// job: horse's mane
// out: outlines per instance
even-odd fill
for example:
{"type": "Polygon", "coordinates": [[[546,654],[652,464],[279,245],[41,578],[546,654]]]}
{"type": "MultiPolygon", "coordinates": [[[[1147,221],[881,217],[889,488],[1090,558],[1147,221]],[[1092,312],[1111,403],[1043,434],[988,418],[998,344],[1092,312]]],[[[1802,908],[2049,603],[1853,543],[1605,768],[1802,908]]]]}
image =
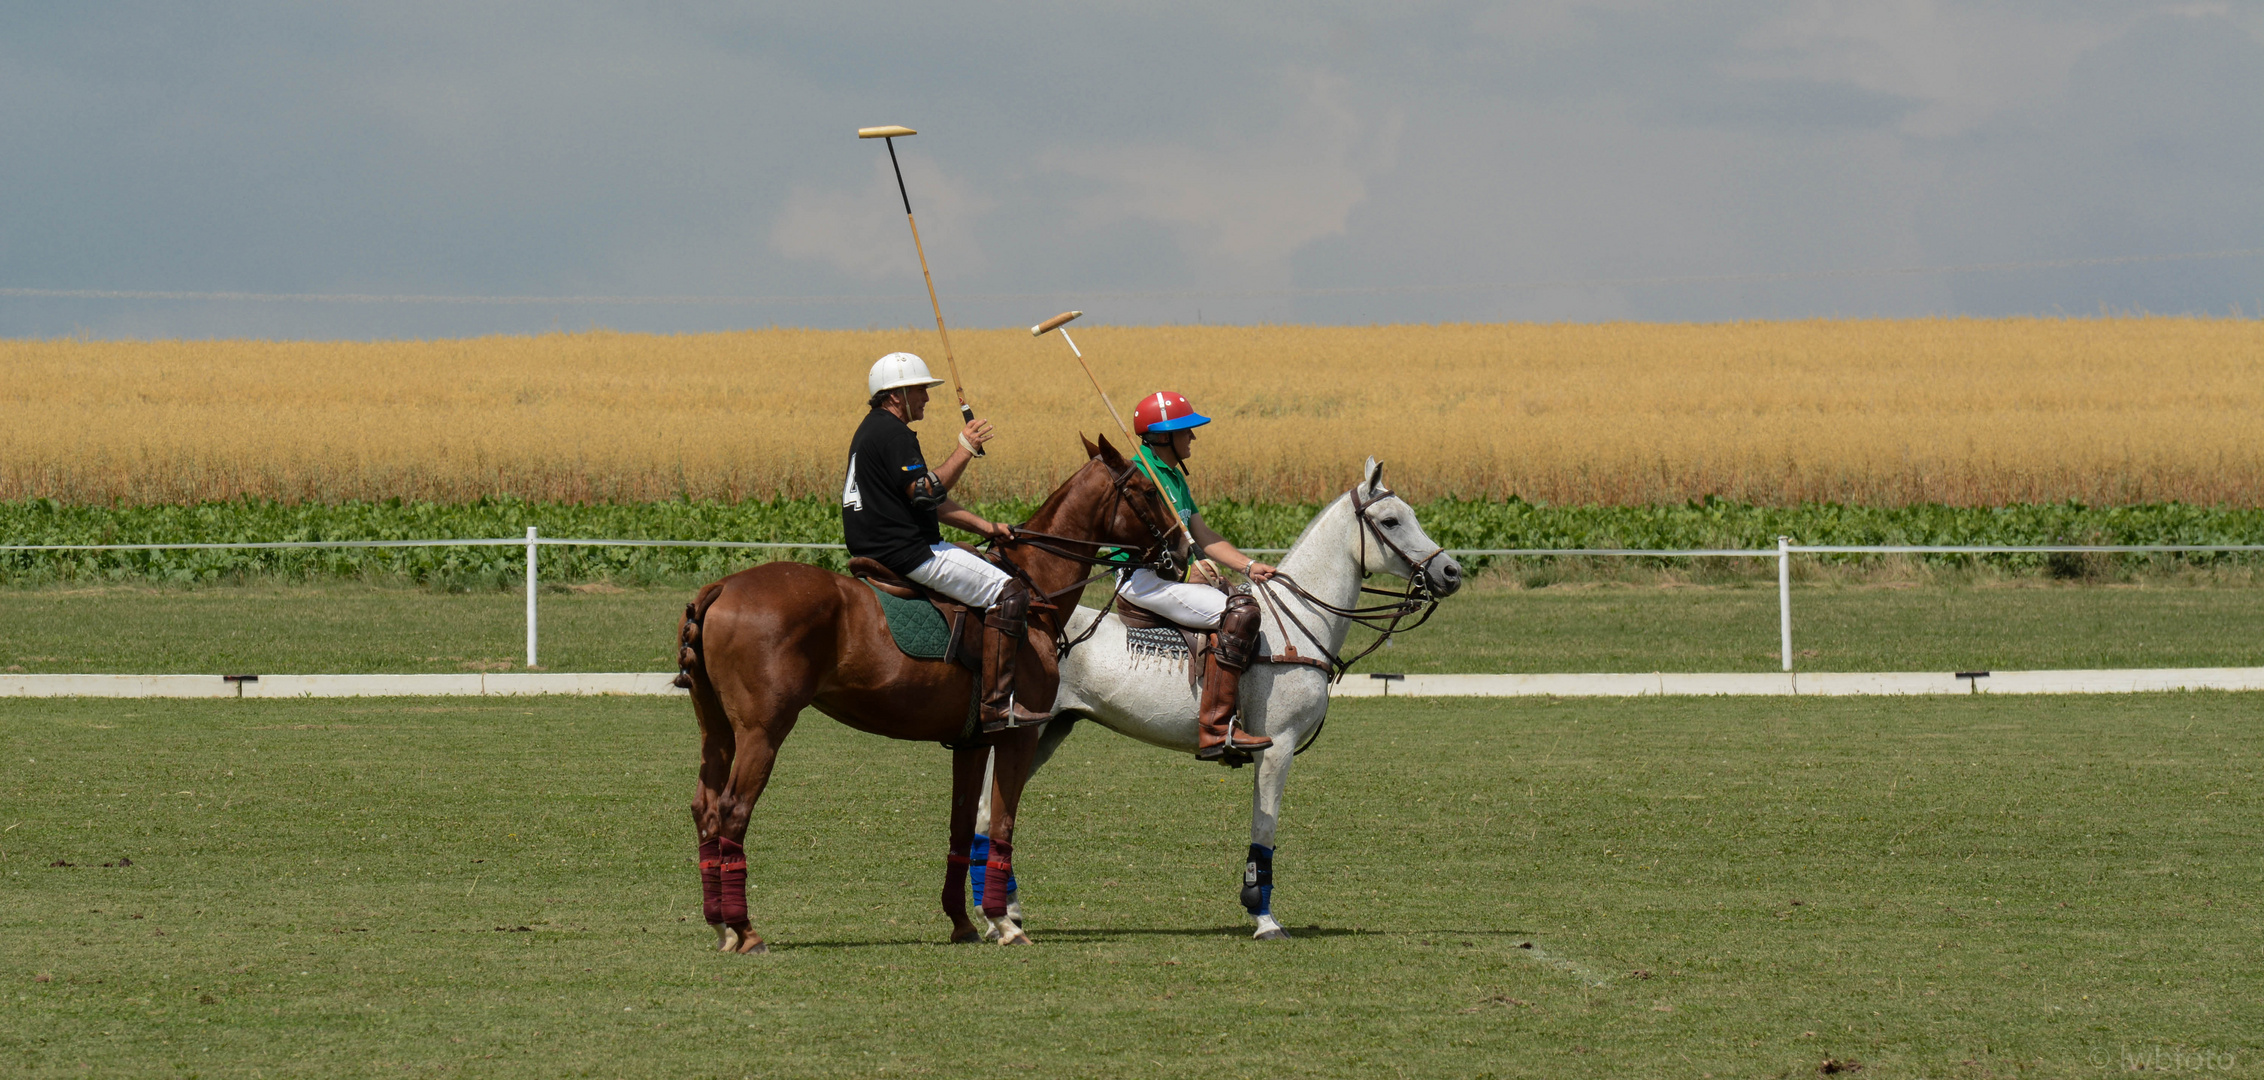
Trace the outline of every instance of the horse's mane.
{"type": "Polygon", "coordinates": [[[1292,551],[1296,549],[1338,503],[1344,502],[1348,497],[1349,492],[1338,496],[1323,506],[1322,510],[1313,517],[1301,531],[1299,535],[1290,547],[1292,551]]]}
{"type": "Polygon", "coordinates": [[[1058,504],[1063,501],[1078,478],[1085,470],[1100,460],[1094,456],[1073,472],[1070,477],[1064,480],[1029,516],[1025,521],[1035,521],[1056,509],[1058,504]]]}

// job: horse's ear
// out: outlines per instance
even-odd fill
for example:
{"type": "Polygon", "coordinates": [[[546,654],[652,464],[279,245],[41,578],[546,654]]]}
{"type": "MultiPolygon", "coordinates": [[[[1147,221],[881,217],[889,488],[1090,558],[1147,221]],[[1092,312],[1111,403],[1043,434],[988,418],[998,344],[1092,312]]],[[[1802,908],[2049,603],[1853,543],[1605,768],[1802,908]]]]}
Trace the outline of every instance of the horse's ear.
{"type": "Polygon", "coordinates": [[[1087,454],[1089,459],[1099,456],[1099,449],[1091,440],[1086,438],[1080,433],[1080,440],[1087,454]]]}
{"type": "Polygon", "coordinates": [[[1364,487],[1369,497],[1373,499],[1375,493],[1381,489],[1382,464],[1371,456],[1366,462],[1364,477],[1364,487]]]}
{"type": "Polygon", "coordinates": [[[1097,455],[1113,467],[1123,465],[1123,459],[1121,455],[1106,438],[1105,434],[1098,435],[1097,455]]]}

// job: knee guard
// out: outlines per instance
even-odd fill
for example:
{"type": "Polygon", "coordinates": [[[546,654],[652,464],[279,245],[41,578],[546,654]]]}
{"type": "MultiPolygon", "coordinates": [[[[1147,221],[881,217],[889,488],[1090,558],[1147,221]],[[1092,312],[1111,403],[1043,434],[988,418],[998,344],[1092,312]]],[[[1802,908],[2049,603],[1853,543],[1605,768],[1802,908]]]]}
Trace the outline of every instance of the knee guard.
{"type": "Polygon", "coordinates": [[[1028,586],[1018,579],[1009,579],[1002,589],[998,598],[987,611],[984,618],[985,626],[1017,638],[1025,631],[1027,613],[1032,597],[1028,586]]]}
{"type": "Polygon", "coordinates": [[[1235,594],[1227,597],[1216,638],[1216,656],[1221,666],[1236,672],[1248,670],[1252,662],[1260,625],[1260,610],[1257,600],[1247,595],[1235,594]]]}
{"type": "Polygon", "coordinates": [[[1270,897],[1272,886],[1272,860],[1274,849],[1255,844],[1250,844],[1240,896],[1241,903],[1252,917],[1270,915],[1270,897]]]}

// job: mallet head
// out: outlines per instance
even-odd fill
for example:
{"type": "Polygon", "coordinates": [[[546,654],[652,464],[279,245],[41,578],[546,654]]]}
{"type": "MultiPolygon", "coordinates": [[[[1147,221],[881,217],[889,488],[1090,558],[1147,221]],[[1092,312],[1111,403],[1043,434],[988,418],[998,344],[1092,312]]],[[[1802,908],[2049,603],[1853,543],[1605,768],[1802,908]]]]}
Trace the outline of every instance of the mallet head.
{"type": "Polygon", "coordinates": [[[859,139],[882,138],[888,138],[915,135],[916,131],[908,127],[897,125],[886,125],[858,129],[858,135],[859,139]]]}
{"type": "Polygon", "coordinates": [[[1081,316],[1083,312],[1074,310],[1062,313],[1031,328],[1032,336],[1040,336],[1059,328],[1081,316]]]}

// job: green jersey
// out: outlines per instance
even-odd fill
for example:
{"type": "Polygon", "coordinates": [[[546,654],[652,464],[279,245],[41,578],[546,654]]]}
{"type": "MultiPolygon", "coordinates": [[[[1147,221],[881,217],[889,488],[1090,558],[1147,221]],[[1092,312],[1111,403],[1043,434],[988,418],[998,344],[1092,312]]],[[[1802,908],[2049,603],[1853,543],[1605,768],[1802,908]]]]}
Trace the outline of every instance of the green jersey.
{"type": "MultiPolygon", "coordinates": [[[[1144,443],[1138,447],[1136,469],[1158,485],[1182,517],[1191,520],[1197,515],[1197,508],[1188,486],[1185,474],[1180,468],[1164,462],[1144,443]]],[[[1105,561],[1118,564],[1127,564],[1133,561],[1138,552],[1117,549],[1103,557],[1105,561]]],[[[1170,522],[1160,523],[1169,530],[1170,522]]]]}

